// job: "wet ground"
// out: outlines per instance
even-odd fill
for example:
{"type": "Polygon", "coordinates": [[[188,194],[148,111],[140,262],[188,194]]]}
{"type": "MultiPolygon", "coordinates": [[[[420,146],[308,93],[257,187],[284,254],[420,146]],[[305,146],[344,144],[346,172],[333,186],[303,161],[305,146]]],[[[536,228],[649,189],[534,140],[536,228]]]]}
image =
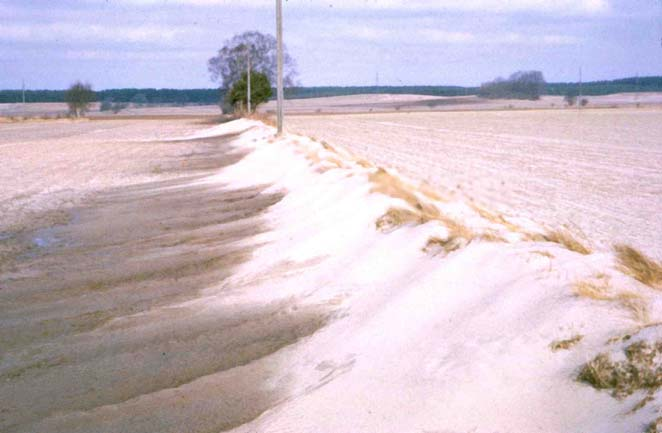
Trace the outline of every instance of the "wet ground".
{"type": "Polygon", "coordinates": [[[198,140],[194,151],[160,165],[161,175],[159,180],[99,191],[79,206],[39,213],[16,229],[0,232],[0,430],[4,432],[157,432],[219,432],[253,419],[283,397],[279,386],[264,387],[272,368],[268,356],[318,329],[324,322],[324,314],[309,308],[296,308],[291,301],[255,306],[226,303],[225,296],[239,290],[223,283],[235,267],[249,259],[256,244],[250,237],[269,228],[260,215],[283,196],[264,192],[266,186],[234,190],[230,186],[195,183],[199,179],[243,158],[231,148],[231,137],[198,140]]]}

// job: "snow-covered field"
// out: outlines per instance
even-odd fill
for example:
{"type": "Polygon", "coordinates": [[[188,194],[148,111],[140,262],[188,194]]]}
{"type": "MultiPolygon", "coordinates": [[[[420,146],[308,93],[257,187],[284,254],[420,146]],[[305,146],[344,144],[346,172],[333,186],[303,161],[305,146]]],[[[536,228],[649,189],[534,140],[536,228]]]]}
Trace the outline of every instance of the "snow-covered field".
{"type": "MultiPolygon", "coordinates": [[[[359,94],[355,95],[284,100],[284,108],[287,114],[345,113],[411,111],[426,112],[436,111],[481,110],[538,109],[566,109],[566,104],[562,96],[543,95],[539,100],[486,99],[472,95],[451,97],[403,94],[359,94]]],[[[613,108],[631,106],[659,106],[662,102],[662,93],[652,92],[645,93],[626,93],[585,97],[590,107],[613,108]]],[[[276,108],[275,100],[259,106],[259,111],[275,113],[276,108]]]]}
{"type": "Polygon", "coordinates": [[[551,226],[566,225],[579,234],[583,233],[588,242],[605,246],[615,242],[631,243],[658,258],[662,258],[662,109],[646,109],[497,111],[477,111],[442,113],[363,114],[334,116],[294,116],[286,119],[289,130],[345,147],[366,158],[386,167],[393,167],[418,180],[424,180],[454,196],[460,196],[510,215],[528,217],[551,226]]]}
{"type": "MultiPolygon", "coordinates": [[[[15,432],[148,432],[215,431],[233,427],[235,432],[401,432],[486,433],[505,432],[590,433],[653,432],[662,425],[662,268],[625,249],[583,245],[566,232],[552,232],[533,219],[505,215],[396,172],[379,167],[384,159],[409,162],[407,150],[372,152],[368,161],[357,145],[345,145],[338,125],[327,124],[337,141],[327,143],[292,134],[274,138],[274,129],[257,121],[241,120],[198,131],[179,130],[190,139],[223,136],[238,161],[204,176],[180,179],[184,184],[158,184],[148,195],[169,210],[168,197],[197,190],[212,194],[177,204],[187,215],[175,214],[158,238],[168,246],[129,244],[148,253],[128,263],[173,254],[172,248],[185,249],[186,257],[209,253],[216,236],[235,248],[251,248],[249,257],[232,265],[232,273],[187,293],[187,300],[169,299],[141,313],[127,309],[93,327],[79,327],[51,345],[48,333],[38,336],[43,343],[22,346],[0,359],[0,398],[25,403],[29,394],[40,400],[40,416],[10,408],[1,418],[30,420],[8,426],[15,432]],[[242,221],[241,237],[226,239],[226,233],[238,230],[237,221],[214,219],[209,210],[186,212],[231,190],[255,196],[272,195],[282,197],[257,215],[235,212],[242,221]],[[281,325],[305,311],[322,312],[323,326],[306,332],[281,325]],[[241,357],[252,352],[246,361],[198,372],[198,358],[241,357]],[[254,355],[262,343],[282,340],[282,333],[293,343],[254,355]],[[194,241],[171,236],[183,223],[194,241]],[[236,319],[210,330],[230,310],[236,319]],[[236,422],[213,429],[218,416],[236,422]],[[250,312],[269,310],[255,322],[250,312]],[[52,401],[65,402],[55,411],[52,401]],[[34,387],[41,383],[49,394],[34,387]],[[77,406],[65,407],[70,398],[77,406]]],[[[81,316],[52,317],[73,307],[43,295],[35,299],[36,306],[18,304],[25,295],[8,287],[0,295],[10,298],[11,323],[30,323],[30,316],[77,321],[81,316]]],[[[150,287],[122,280],[124,289],[97,287],[94,295],[73,297],[67,301],[77,305],[104,299],[103,312],[137,295],[148,296],[150,287]]],[[[386,117],[377,133],[390,130],[397,141],[411,131],[419,138],[438,133],[429,126],[399,127],[386,117]]],[[[112,219],[128,218],[124,230],[131,238],[133,217],[122,206],[112,219]]],[[[354,143],[365,143],[371,134],[356,127],[361,117],[353,120],[354,143]]],[[[175,278],[157,282],[159,291],[178,287],[182,282],[175,278]]],[[[458,150],[444,159],[447,168],[464,162],[458,150]]],[[[519,124],[529,138],[541,130],[519,124]]],[[[138,228],[155,230],[143,215],[138,228]]],[[[242,208],[241,198],[221,203],[242,208]]],[[[364,127],[375,130],[374,118],[368,117],[364,127]]],[[[563,145],[563,136],[544,146],[563,145]]],[[[128,194],[141,190],[126,186],[128,194]]],[[[373,140],[364,149],[376,149],[373,140]]]]}

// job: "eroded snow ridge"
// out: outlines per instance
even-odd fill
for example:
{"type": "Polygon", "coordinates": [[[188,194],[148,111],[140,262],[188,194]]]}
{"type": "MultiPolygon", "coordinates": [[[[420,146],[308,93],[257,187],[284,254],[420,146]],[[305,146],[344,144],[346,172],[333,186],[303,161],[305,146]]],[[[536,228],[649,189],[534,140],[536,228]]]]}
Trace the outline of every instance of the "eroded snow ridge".
{"type": "Polygon", "coordinates": [[[265,388],[286,386],[287,394],[279,404],[235,431],[359,432],[364,431],[397,432],[653,432],[660,415],[662,361],[659,349],[662,338],[662,306],[659,263],[648,262],[653,280],[647,279],[619,252],[598,249],[569,232],[523,220],[513,220],[481,208],[445,197],[392,171],[384,170],[328,144],[292,134],[273,139],[273,129],[257,122],[242,120],[218,128],[213,132],[244,131],[234,145],[252,152],[238,163],[203,181],[229,183],[236,187],[264,184],[287,195],[266,214],[272,230],[258,235],[256,253],[224,284],[236,290],[235,301],[268,303],[295,298],[299,304],[323,306],[333,313],[330,323],[310,337],[276,354],[277,371],[265,388]],[[626,377],[644,372],[648,379],[640,381],[626,377]]]}

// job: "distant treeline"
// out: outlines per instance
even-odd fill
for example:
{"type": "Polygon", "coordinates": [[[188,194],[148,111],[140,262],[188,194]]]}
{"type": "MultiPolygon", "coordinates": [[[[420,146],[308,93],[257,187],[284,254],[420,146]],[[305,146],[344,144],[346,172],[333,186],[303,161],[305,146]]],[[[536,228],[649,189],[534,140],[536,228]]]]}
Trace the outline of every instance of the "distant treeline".
{"type": "MultiPolygon", "coordinates": [[[[116,103],[171,104],[181,105],[190,104],[206,105],[219,103],[223,95],[218,89],[112,89],[95,91],[96,101],[112,101],[116,103]]],[[[352,86],[348,87],[326,86],[324,87],[298,87],[286,89],[285,97],[289,99],[352,95],[371,93],[414,94],[437,96],[456,96],[478,94],[479,87],[441,86],[352,86]]],[[[605,81],[586,82],[582,84],[582,95],[601,95],[631,92],[662,92],[662,75],[651,77],[636,77],[605,81]]],[[[26,90],[25,95],[26,102],[64,102],[65,90],[26,90]]],[[[565,95],[578,90],[578,83],[546,83],[542,94],[555,95],[565,95]]],[[[22,101],[22,90],[0,90],[0,103],[16,103],[22,101]]]]}
{"type": "MultiPolygon", "coordinates": [[[[645,92],[662,92],[662,76],[653,76],[649,77],[635,77],[612,80],[587,82],[581,84],[582,95],[604,95],[618,93],[645,92]]],[[[579,89],[579,83],[546,83],[545,94],[552,95],[565,95],[573,92],[579,89]]]]}
{"type": "Polygon", "coordinates": [[[476,94],[478,87],[446,86],[350,86],[346,87],[334,86],[328,86],[326,87],[299,87],[289,88],[285,90],[285,96],[289,99],[296,99],[363,94],[387,93],[390,94],[415,94],[437,96],[456,96],[476,94]]]}
{"type": "MultiPolygon", "coordinates": [[[[145,88],[141,89],[131,88],[124,89],[111,89],[95,91],[95,100],[99,102],[110,101],[121,103],[128,103],[137,102],[151,104],[175,104],[179,105],[192,104],[208,105],[218,103],[221,95],[219,89],[159,89],[145,88]]],[[[26,102],[64,102],[65,90],[25,90],[25,96],[26,102]]],[[[22,101],[22,90],[0,90],[0,103],[16,103],[22,101]]]]}

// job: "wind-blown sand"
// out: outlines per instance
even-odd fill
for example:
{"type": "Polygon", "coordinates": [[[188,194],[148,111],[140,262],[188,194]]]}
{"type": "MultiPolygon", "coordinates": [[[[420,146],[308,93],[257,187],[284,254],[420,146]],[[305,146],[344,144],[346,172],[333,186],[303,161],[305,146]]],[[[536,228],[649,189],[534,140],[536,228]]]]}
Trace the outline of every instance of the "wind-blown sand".
{"type": "Polygon", "coordinates": [[[79,219],[55,230],[61,238],[75,241],[48,254],[19,259],[9,274],[4,270],[1,315],[4,345],[0,366],[2,401],[17,400],[1,414],[4,430],[51,432],[190,431],[291,432],[561,432],[608,433],[645,431],[660,415],[661,390],[653,383],[662,368],[662,355],[643,356],[636,368],[653,377],[646,390],[631,382],[615,398],[610,389],[599,390],[576,379],[583,366],[602,352],[624,361],[645,343],[662,345],[662,300],[657,282],[645,284],[630,276],[608,247],[583,251],[529,219],[504,216],[374,165],[344,148],[294,135],[273,139],[273,129],[258,122],[242,120],[194,133],[181,146],[197,145],[220,158],[216,164],[156,185],[145,181],[98,195],[79,219]],[[80,263],[80,271],[131,275],[149,263],[148,275],[80,288],[80,276],[65,276],[80,263]],[[99,320],[84,311],[98,310],[110,316],[99,320]],[[107,265],[92,257],[108,251],[107,265]],[[49,269],[70,283],[62,287],[49,269]],[[141,311],[129,310],[136,296],[141,311]],[[183,268],[193,256],[199,265],[183,268]]]}

